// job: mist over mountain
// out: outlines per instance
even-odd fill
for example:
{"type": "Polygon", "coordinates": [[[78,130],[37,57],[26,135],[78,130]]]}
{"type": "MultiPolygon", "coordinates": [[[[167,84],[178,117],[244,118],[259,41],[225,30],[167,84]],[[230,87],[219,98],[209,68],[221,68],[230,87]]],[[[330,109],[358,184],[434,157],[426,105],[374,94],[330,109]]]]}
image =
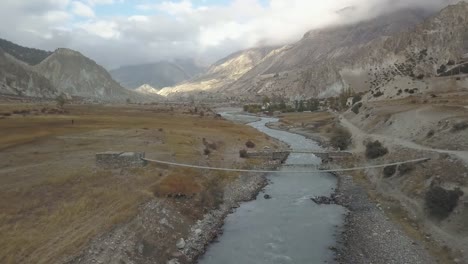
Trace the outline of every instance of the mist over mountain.
{"type": "Polygon", "coordinates": [[[145,84],[147,84],[155,88],[159,88],[176,85],[181,82],[188,80],[201,73],[206,69],[192,60],[188,59],[180,59],[172,61],[162,61],[151,64],[146,64],[125,66],[109,71],[113,78],[123,86],[130,89],[135,89],[145,84]]]}

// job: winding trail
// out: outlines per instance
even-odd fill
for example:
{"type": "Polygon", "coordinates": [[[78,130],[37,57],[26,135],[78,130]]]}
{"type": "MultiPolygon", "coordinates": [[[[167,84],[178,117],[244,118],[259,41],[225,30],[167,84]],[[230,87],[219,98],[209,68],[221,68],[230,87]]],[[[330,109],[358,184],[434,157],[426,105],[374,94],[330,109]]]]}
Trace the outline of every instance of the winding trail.
{"type": "Polygon", "coordinates": [[[344,116],[338,115],[339,119],[342,126],[343,126],[349,130],[353,136],[353,141],[355,142],[355,146],[352,152],[363,152],[365,149],[363,142],[364,142],[366,138],[373,138],[374,140],[378,140],[384,143],[391,145],[397,145],[402,147],[416,150],[433,152],[442,153],[453,155],[460,159],[466,164],[468,164],[468,151],[457,151],[440,149],[436,149],[414,143],[414,142],[394,137],[378,134],[369,134],[363,131],[348,120],[344,116]]]}

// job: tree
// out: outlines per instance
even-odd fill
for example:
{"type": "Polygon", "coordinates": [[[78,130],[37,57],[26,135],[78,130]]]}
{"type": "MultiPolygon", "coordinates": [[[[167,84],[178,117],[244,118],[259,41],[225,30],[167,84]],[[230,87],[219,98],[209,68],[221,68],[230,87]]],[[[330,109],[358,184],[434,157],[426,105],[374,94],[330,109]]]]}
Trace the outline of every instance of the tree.
{"type": "Polygon", "coordinates": [[[299,106],[297,110],[299,112],[304,112],[305,108],[304,105],[304,101],[302,100],[299,101],[299,106]]]}
{"type": "Polygon", "coordinates": [[[63,108],[64,106],[67,102],[67,100],[63,94],[58,96],[57,96],[55,100],[57,104],[60,108],[63,108]]]}

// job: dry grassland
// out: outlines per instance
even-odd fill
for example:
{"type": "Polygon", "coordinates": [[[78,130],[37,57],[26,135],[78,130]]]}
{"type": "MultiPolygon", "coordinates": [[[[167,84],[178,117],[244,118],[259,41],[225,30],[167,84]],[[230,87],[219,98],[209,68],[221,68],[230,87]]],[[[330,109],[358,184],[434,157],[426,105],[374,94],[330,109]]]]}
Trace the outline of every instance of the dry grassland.
{"type": "MultiPolygon", "coordinates": [[[[238,152],[249,138],[259,146],[275,147],[276,143],[254,129],[249,127],[214,118],[213,114],[204,116],[183,114],[183,109],[170,111],[152,106],[121,106],[67,105],[68,114],[11,115],[0,120],[0,263],[54,263],[69,255],[74,254],[84,247],[91,238],[129,220],[137,214],[140,205],[151,199],[162,199],[171,193],[202,194],[204,198],[189,212],[193,218],[197,218],[208,208],[216,205],[216,192],[237,175],[156,166],[151,164],[143,169],[132,169],[105,171],[95,168],[94,153],[104,151],[145,151],[147,157],[195,164],[244,168],[255,165],[239,158],[238,152]],[[211,142],[216,142],[217,148],[209,156],[203,155],[203,138],[211,142]]],[[[45,106],[25,105],[5,105],[0,105],[0,112],[8,112],[20,108],[34,109],[45,106]]]]}

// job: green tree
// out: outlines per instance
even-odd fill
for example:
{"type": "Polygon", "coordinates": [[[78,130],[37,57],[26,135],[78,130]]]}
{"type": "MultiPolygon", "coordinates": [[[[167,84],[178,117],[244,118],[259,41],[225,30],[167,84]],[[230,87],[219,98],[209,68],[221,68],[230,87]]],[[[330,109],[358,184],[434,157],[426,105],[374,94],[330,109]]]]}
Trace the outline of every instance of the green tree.
{"type": "Polygon", "coordinates": [[[58,107],[63,108],[64,106],[67,102],[67,100],[63,94],[58,96],[57,96],[55,100],[57,104],[58,107]]]}

